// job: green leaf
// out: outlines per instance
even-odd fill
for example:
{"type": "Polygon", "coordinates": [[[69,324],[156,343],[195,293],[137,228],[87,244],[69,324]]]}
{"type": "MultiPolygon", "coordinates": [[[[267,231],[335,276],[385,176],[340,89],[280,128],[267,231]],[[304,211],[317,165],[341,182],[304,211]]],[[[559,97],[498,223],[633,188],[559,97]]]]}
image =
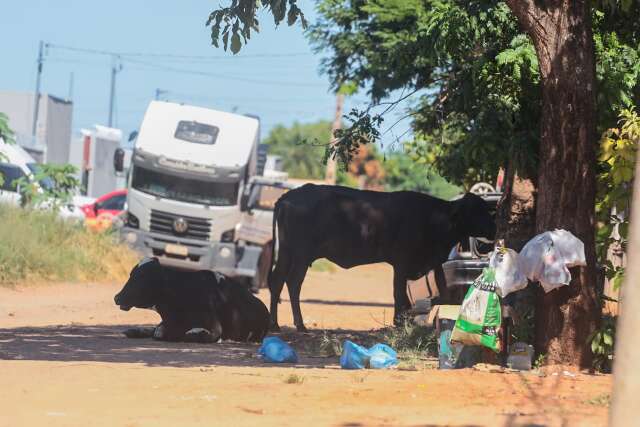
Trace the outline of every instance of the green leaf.
{"type": "Polygon", "coordinates": [[[240,51],[241,47],[241,41],[240,36],[238,33],[234,33],[232,37],[231,38],[231,53],[236,54],[240,51]]]}

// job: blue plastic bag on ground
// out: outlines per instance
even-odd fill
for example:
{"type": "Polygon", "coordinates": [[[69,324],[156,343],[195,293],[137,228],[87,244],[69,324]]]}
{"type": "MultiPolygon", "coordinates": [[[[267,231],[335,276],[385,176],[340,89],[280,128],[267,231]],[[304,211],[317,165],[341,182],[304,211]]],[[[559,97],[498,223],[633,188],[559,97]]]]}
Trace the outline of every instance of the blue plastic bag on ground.
{"type": "Polygon", "coordinates": [[[267,362],[278,363],[298,363],[298,357],[295,351],[284,341],[277,337],[265,337],[262,343],[258,350],[258,354],[267,362]]]}
{"type": "Polygon", "coordinates": [[[379,344],[376,344],[369,349],[370,355],[370,359],[369,363],[371,369],[383,369],[392,367],[398,365],[397,355],[396,351],[389,346],[385,344],[379,344]]]}
{"type": "Polygon", "coordinates": [[[396,352],[390,346],[383,344],[377,344],[367,349],[346,339],[343,344],[343,348],[340,360],[340,364],[343,369],[362,369],[366,368],[379,369],[389,368],[397,365],[398,361],[396,352]]]}

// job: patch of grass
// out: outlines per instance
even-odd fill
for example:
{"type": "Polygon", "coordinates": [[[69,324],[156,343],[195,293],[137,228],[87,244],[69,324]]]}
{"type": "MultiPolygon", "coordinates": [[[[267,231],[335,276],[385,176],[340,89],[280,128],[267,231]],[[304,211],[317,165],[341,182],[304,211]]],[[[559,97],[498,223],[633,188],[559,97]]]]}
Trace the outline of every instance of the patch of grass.
{"type": "Polygon", "coordinates": [[[538,369],[542,367],[546,364],[546,354],[539,354],[535,361],[534,360],[533,367],[534,369],[538,369]]]}
{"type": "Polygon", "coordinates": [[[610,406],[611,400],[611,395],[607,393],[605,393],[584,401],[583,403],[595,406],[606,406],[606,407],[610,406]]]}
{"type": "Polygon", "coordinates": [[[325,258],[321,258],[314,261],[310,267],[312,271],[319,272],[326,272],[333,273],[337,270],[337,266],[333,263],[325,258]]]}
{"type": "Polygon", "coordinates": [[[129,271],[136,261],[136,255],[124,246],[118,244],[113,236],[108,234],[97,234],[87,231],[81,224],[61,220],[54,213],[22,209],[0,204],[0,286],[43,281],[124,281],[128,277],[129,271]]]}
{"type": "Polygon", "coordinates": [[[284,382],[287,384],[302,384],[305,380],[304,376],[293,373],[291,374],[285,378],[284,382]]]}
{"type": "Polygon", "coordinates": [[[342,352],[342,342],[335,336],[330,335],[325,331],[323,331],[323,335],[320,339],[319,345],[319,349],[320,353],[328,357],[340,356],[342,352]]]}
{"type": "Polygon", "coordinates": [[[381,341],[386,343],[393,348],[399,353],[415,354],[417,356],[429,355],[433,356],[437,356],[437,342],[434,329],[423,326],[417,325],[407,321],[400,327],[391,327],[380,330],[380,337],[381,341]]]}

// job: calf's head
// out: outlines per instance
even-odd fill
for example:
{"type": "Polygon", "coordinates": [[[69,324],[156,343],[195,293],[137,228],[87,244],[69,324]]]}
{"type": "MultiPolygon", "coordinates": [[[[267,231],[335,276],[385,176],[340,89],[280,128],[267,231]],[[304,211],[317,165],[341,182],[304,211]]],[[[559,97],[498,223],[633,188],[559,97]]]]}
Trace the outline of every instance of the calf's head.
{"type": "Polygon", "coordinates": [[[490,211],[490,207],[486,201],[476,194],[468,193],[463,197],[453,202],[455,205],[453,219],[457,228],[462,231],[465,237],[480,237],[490,239],[494,239],[496,232],[496,227],[495,220],[490,211]]]}
{"type": "Polygon", "coordinates": [[[114,298],[115,304],[119,306],[122,310],[129,311],[132,307],[143,308],[151,308],[158,303],[161,296],[162,288],[162,269],[157,258],[145,258],[131,270],[130,276],[123,288],[114,298]]]}

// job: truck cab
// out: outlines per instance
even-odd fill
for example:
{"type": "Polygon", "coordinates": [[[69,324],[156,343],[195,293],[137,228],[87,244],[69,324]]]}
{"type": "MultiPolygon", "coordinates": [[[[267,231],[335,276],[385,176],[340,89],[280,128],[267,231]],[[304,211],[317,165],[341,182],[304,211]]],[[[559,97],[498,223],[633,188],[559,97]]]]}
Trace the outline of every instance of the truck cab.
{"type": "Polygon", "coordinates": [[[286,181],[288,175],[283,172],[277,173],[271,170],[265,170],[265,176],[257,176],[252,178],[246,188],[241,201],[243,213],[240,221],[236,229],[235,237],[239,246],[256,246],[261,248],[257,272],[249,285],[254,291],[267,287],[267,276],[271,267],[273,226],[273,213],[276,201],[284,194],[299,185],[286,181]]]}
{"type": "Polygon", "coordinates": [[[126,225],[120,230],[123,238],[146,256],[156,256],[163,265],[188,270],[210,269],[231,276],[254,277],[261,246],[239,246],[235,233],[242,216],[240,201],[246,185],[256,173],[259,121],[255,118],[198,107],[167,102],[153,101],[148,107],[135,142],[128,179],[126,225]]]}

